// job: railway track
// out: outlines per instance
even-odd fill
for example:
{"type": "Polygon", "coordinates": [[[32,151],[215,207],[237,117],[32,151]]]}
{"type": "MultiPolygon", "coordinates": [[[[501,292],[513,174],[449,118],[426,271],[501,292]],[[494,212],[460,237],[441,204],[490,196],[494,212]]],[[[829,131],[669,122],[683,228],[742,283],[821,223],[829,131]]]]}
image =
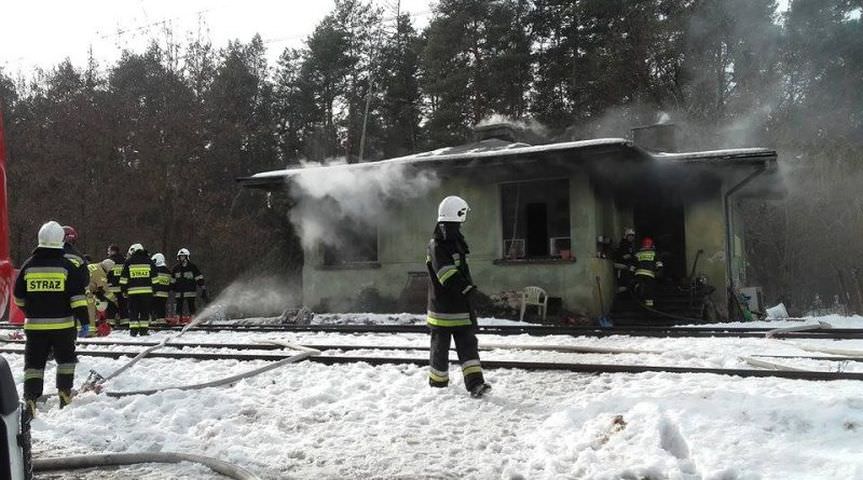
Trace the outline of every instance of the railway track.
{"type": "MultiPolygon", "coordinates": [[[[644,373],[649,372],[682,373],[698,373],[746,377],[773,377],[789,379],[831,381],[829,380],[863,380],[863,373],[852,372],[754,369],[739,369],[646,365],[601,364],[570,362],[539,362],[496,360],[483,360],[483,367],[487,369],[517,369],[533,371],[564,371],[595,374],[608,373],[644,373]]],[[[278,361],[287,359],[296,353],[245,353],[157,351],[149,354],[149,358],[160,358],[201,360],[230,360],[249,361],[253,360],[278,361]]],[[[388,357],[333,355],[323,355],[310,355],[306,361],[330,365],[357,363],[365,363],[376,366],[402,364],[424,366],[428,364],[428,357],[388,357]]],[[[134,357],[139,351],[98,350],[78,349],[77,354],[83,356],[115,358],[134,357]]],[[[11,354],[23,354],[24,350],[22,347],[0,347],[0,353],[11,354]]],[[[427,350],[427,348],[410,346],[389,346],[385,347],[372,347],[378,349],[427,350]]],[[[370,347],[338,345],[336,349],[346,350],[370,347]]],[[[285,349],[285,345],[269,345],[264,348],[285,349]]],[[[817,357],[823,360],[845,360],[844,358],[828,357],[817,357]]],[[[764,355],[764,357],[777,358],[777,356],[764,355]]],[[[860,357],[854,357],[856,361],[860,361],[860,357]]]]}
{"type": "MultiPolygon", "coordinates": [[[[516,335],[546,336],[551,335],[599,337],[618,336],[663,337],[719,337],[742,338],[762,338],[771,333],[772,338],[824,339],[863,339],[863,329],[855,328],[825,328],[810,330],[776,332],[774,329],[764,328],[730,327],[650,327],[616,328],[605,329],[594,327],[533,326],[480,326],[477,333],[503,336],[516,335]]],[[[359,334],[372,333],[428,333],[428,328],[424,325],[239,325],[205,325],[189,329],[190,331],[205,332],[231,331],[235,332],[278,333],[294,332],[359,334]]],[[[0,329],[20,329],[20,327],[0,323],[0,329]]],[[[180,327],[162,327],[153,330],[179,331],[180,327]]]]}
{"type": "MultiPolygon", "coordinates": [[[[567,345],[489,344],[479,344],[480,350],[487,351],[504,349],[513,350],[527,350],[548,351],[564,353],[597,354],[659,354],[663,352],[639,350],[567,345]]],[[[283,343],[265,341],[257,343],[220,343],[198,342],[181,342],[164,344],[163,348],[175,349],[202,348],[238,350],[279,351],[287,348],[283,343]]],[[[394,345],[301,343],[300,346],[322,351],[335,350],[345,351],[368,350],[399,351],[429,351],[429,345],[394,345]]],[[[840,355],[774,354],[756,354],[751,356],[756,357],[780,359],[802,359],[832,361],[863,362],[863,356],[840,355]]],[[[137,341],[77,340],[78,347],[102,346],[141,347],[150,347],[158,345],[158,342],[137,341]]],[[[195,358],[188,355],[204,355],[200,359],[224,359],[221,357],[209,358],[207,352],[172,354],[169,358],[195,358]]],[[[270,356],[258,356],[251,354],[237,356],[233,359],[243,360],[252,359],[268,359],[270,356]]],[[[24,345],[25,341],[21,339],[0,339],[0,343],[24,345]]],[[[116,358],[125,355],[115,355],[116,358]]],[[[454,346],[450,351],[455,351],[454,346]]]]}

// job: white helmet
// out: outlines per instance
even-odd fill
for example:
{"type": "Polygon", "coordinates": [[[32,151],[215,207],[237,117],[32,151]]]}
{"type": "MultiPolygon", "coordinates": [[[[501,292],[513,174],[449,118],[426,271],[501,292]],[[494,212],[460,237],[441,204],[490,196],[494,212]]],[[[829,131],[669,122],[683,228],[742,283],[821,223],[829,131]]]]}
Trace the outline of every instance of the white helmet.
{"type": "Polygon", "coordinates": [[[162,253],[155,253],[151,258],[151,259],[155,264],[157,266],[166,266],[165,257],[162,253]]]}
{"type": "Polygon", "coordinates": [[[58,222],[52,220],[42,225],[38,233],[38,247],[42,248],[59,249],[64,249],[64,244],[65,232],[62,227],[58,222]]]}
{"type": "Polygon", "coordinates": [[[102,268],[106,273],[111,271],[114,267],[116,265],[114,261],[112,259],[108,258],[101,261],[100,264],[102,268]]]}
{"type": "Polygon", "coordinates": [[[182,256],[190,257],[190,251],[186,248],[181,248],[177,253],[177,257],[182,256]]]}
{"type": "Polygon", "coordinates": [[[625,229],[624,236],[628,236],[630,235],[635,236],[636,234],[635,229],[631,227],[629,227],[625,229]]]}
{"type": "Polygon", "coordinates": [[[128,251],[128,255],[132,256],[131,255],[138,251],[143,251],[144,249],[143,245],[139,243],[138,243],[131,245],[128,251]]]}
{"type": "Polygon", "coordinates": [[[457,196],[448,196],[439,204],[438,211],[438,222],[457,222],[461,223],[465,221],[467,213],[470,209],[466,201],[457,196]]]}

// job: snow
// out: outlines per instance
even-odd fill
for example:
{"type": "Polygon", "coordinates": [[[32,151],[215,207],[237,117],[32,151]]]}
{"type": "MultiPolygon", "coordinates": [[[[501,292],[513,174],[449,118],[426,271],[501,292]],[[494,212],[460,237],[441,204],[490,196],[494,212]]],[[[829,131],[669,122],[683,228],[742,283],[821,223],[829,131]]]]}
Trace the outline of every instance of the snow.
{"type": "Polygon", "coordinates": [[[746,322],[731,322],[708,324],[693,324],[687,326],[694,327],[722,327],[737,328],[741,327],[758,328],[779,328],[800,327],[804,325],[816,325],[820,322],[825,322],[834,328],[863,328],[863,316],[856,315],[852,316],[830,315],[818,316],[808,317],[798,320],[773,320],[746,322]]]}
{"type": "Polygon", "coordinates": [[[320,166],[312,168],[294,168],[262,172],[253,175],[247,179],[262,179],[286,177],[290,177],[307,173],[311,170],[318,171],[332,169],[360,169],[369,167],[380,168],[395,165],[412,165],[426,162],[499,157],[581,149],[604,146],[626,146],[630,144],[628,140],[621,138],[601,138],[595,139],[532,146],[528,144],[522,144],[515,146],[511,143],[501,147],[472,149],[458,153],[449,153],[454,147],[444,148],[432,151],[426,152],[369,163],[339,164],[320,166]]]}
{"type": "MultiPolygon", "coordinates": [[[[362,363],[328,366],[309,362],[289,365],[228,387],[116,399],[91,393],[80,395],[70,407],[61,411],[49,400],[33,423],[37,451],[49,456],[103,452],[178,451],[212,456],[245,467],[267,479],[316,478],[621,479],[863,479],[863,403],[859,381],[816,382],[770,378],[743,378],[702,374],[645,373],[588,375],[565,372],[532,372],[498,369],[485,372],[494,389],[486,399],[474,400],[466,394],[456,365],[451,365],[452,384],[446,389],[429,389],[425,368],[409,365],[372,366],[362,363]]],[[[624,348],[655,352],[608,355],[501,349],[480,352],[483,359],[749,368],[738,357],[749,355],[824,355],[801,350],[798,345],[863,350],[863,340],[784,340],[756,338],[667,338],[480,335],[480,345],[562,345],[624,348]]],[[[213,380],[261,366],[265,361],[200,361],[147,358],[111,383],[108,389],[122,391],[213,380]]],[[[248,343],[269,339],[307,344],[429,346],[426,334],[342,334],[307,332],[263,333],[187,332],[183,342],[248,343]]],[[[118,469],[118,478],[220,478],[197,466],[182,464],[118,469]]],[[[90,369],[108,374],[129,359],[80,357],[78,384],[90,369]]],[[[839,362],[797,358],[763,359],[801,368],[830,370],[839,368],[839,362]]],[[[406,321],[414,316],[354,314],[330,318],[334,322],[379,322],[406,321]]],[[[358,350],[348,354],[426,358],[427,351],[394,350],[358,350]]],[[[23,357],[6,354],[19,384],[23,379],[23,357]]],[[[863,318],[827,318],[827,322],[851,327],[863,318]]],[[[846,371],[863,371],[863,362],[841,362],[846,371]]],[[[130,351],[132,346],[105,346],[95,348],[130,351]]],[[[53,371],[48,371],[46,391],[53,389],[53,371]]],[[[173,333],[158,333],[150,337],[153,342],[173,333]]]]}

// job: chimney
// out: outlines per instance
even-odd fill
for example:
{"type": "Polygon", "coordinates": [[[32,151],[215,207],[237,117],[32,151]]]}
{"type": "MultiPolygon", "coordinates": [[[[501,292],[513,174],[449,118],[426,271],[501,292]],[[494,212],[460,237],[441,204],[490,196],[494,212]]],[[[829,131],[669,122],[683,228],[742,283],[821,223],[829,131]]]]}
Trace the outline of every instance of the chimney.
{"type": "Polygon", "coordinates": [[[475,139],[478,142],[491,139],[496,139],[511,142],[516,142],[518,137],[517,133],[512,125],[505,123],[496,123],[492,124],[484,124],[478,125],[473,128],[475,139]]]}
{"type": "Polygon", "coordinates": [[[549,143],[549,139],[540,132],[535,129],[524,126],[517,123],[502,122],[490,123],[482,123],[473,127],[474,141],[479,142],[486,140],[495,139],[507,142],[524,144],[529,145],[540,145],[549,143]]]}
{"type": "Polygon", "coordinates": [[[635,127],[631,129],[632,139],[633,143],[640,147],[653,152],[677,152],[677,140],[678,130],[675,124],[671,123],[663,123],[639,127],[635,127]]]}

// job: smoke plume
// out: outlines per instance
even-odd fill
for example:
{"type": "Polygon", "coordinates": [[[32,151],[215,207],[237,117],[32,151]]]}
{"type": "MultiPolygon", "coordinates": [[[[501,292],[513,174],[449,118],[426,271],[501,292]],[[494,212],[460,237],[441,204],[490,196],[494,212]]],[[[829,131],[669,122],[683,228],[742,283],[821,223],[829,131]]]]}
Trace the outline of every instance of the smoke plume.
{"type": "Polygon", "coordinates": [[[433,172],[418,169],[405,162],[383,162],[372,165],[366,164],[345,165],[343,160],[325,165],[308,162],[303,164],[306,169],[289,179],[291,194],[300,201],[290,214],[291,220],[300,232],[303,246],[309,248],[322,243],[335,246],[344,241],[337,234],[339,224],[348,221],[364,228],[376,228],[395,203],[408,199],[421,197],[438,185],[438,178],[433,172]]]}

